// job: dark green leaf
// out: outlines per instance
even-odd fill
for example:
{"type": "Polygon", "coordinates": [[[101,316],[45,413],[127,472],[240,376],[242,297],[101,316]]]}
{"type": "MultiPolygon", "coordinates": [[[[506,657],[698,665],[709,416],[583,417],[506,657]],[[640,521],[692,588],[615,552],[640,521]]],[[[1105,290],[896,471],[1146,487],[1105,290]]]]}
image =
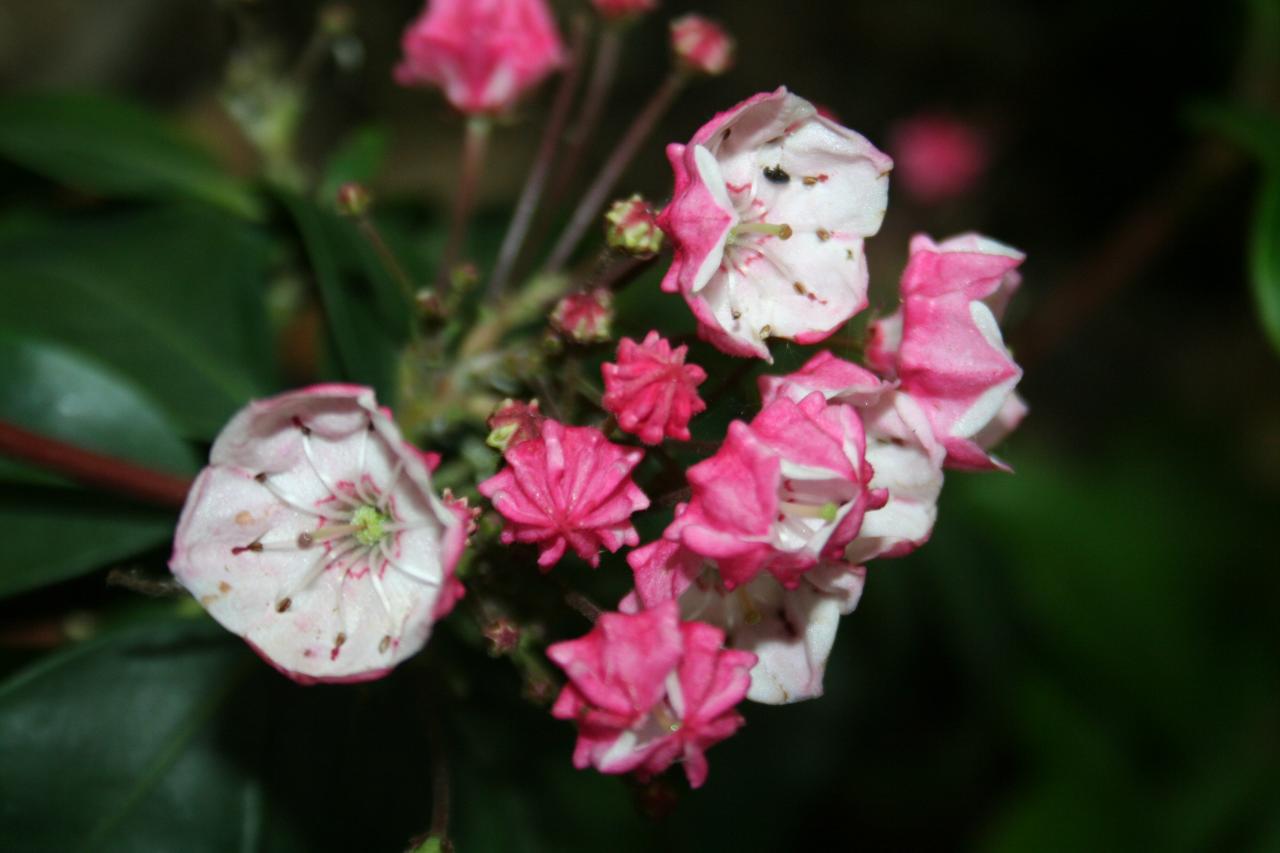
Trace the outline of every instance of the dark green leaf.
{"type": "Polygon", "coordinates": [[[161,118],[134,104],[93,96],[44,94],[13,96],[0,101],[0,155],[31,170],[78,189],[106,195],[152,198],[184,197],[212,204],[246,217],[258,217],[262,211],[259,201],[244,185],[222,172],[209,157],[175,133],[161,118]]]}
{"type": "Polygon", "coordinates": [[[384,403],[392,405],[394,393],[393,369],[397,351],[396,342],[404,336],[382,320],[378,309],[381,300],[378,288],[386,285],[383,276],[373,274],[363,265],[350,224],[293,196],[283,196],[282,200],[296,223],[309,259],[324,309],[328,328],[344,377],[352,381],[373,386],[384,403]]]}
{"type": "Polygon", "coordinates": [[[142,464],[146,467],[184,474],[195,473],[199,462],[167,417],[141,389],[117,373],[63,347],[0,332],[0,419],[82,448],[142,464]]]}
{"type": "Polygon", "coordinates": [[[174,513],[130,504],[74,488],[25,482],[0,484],[0,525],[6,532],[0,539],[0,598],[84,574],[109,563],[163,544],[172,536],[175,520],[174,513]]]}
{"type": "Polygon", "coordinates": [[[1275,349],[1280,353],[1280,168],[1271,174],[1262,187],[1251,240],[1251,281],[1259,318],[1268,337],[1275,349]]]}
{"type": "Polygon", "coordinates": [[[206,209],[174,207],[49,226],[40,234],[0,240],[0,295],[13,309],[0,313],[0,329],[54,340],[99,359],[145,388],[190,437],[210,438],[236,409],[272,388],[275,376],[273,346],[266,324],[262,292],[266,276],[269,245],[255,229],[206,209]]]}

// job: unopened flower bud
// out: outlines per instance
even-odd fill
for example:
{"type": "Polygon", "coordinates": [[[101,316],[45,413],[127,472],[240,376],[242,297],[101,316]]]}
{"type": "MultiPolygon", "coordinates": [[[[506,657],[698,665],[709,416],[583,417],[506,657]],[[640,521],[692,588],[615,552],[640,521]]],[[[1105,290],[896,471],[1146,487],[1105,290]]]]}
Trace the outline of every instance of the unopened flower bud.
{"type": "Polygon", "coordinates": [[[596,288],[590,291],[572,294],[561,299],[550,317],[551,326],[562,335],[578,343],[606,342],[611,336],[611,323],[614,316],[611,292],[605,288],[596,288]]]}
{"type": "Polygon", "coordinates": [[[354,9],[347,3],[336,2],[328,4],[321,9],[319,15],[319,24],[322,31],[331,36],[338,36],[346,34],[352,29],[355,18],[354,9]]]}
{"type": "Polygon", "coordinates": [[[606,222],[606,241],[611,248],[640,257],[647,257],[657,254],[662,248],[664,235],[656,222],[656,211],[637,193],[626,200],[615,201],[605,216],[606,222]]]}
{"type": "Polygon", "coordinates": [[[336,204],[339,213],[345,216],[354,217],[361,217],[369,214],[373,201],[372,194],[361,184],[354,182],[348,182],[341,185],[336,194],[336,204]]]}
{"type": "Polygon", "coordinates": [[[671,43],[673,52],[679,64],[690,71],[710,75],[721,75],[729,69],[733,61],[734,41],[718,23],[697,14],[688,14],[671,22],[671,43]]]}
{"type": "Polygon", "coordinates": [[[489,653],[495,657],[510,653],[516,649],[521,639],[521,632],[519,627],[509,619],[505,617],[499,617],[490,621],[482,630],[483,635],[489,643],[489,653]]]}
{"type": "Polygon", "coordinates": [[[504,452],[511,447],[524,441],[540,437],[542,424],[546,419],[539,409],[539,402],[535,399],[527,403],[506,398],[488,419],[488,425],[491,431],[486,440],[487,445],[504,452]]]}

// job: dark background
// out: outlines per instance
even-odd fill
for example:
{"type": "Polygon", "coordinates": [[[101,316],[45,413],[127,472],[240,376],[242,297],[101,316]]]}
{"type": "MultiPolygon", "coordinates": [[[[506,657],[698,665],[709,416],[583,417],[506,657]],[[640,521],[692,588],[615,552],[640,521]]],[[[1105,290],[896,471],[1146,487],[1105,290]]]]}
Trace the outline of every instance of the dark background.
{"type": "MultiPolygon", "coordinates": [[[[960,199],[930,208],[894,193],[884,228],[868,247],[878,304],[888,305],[910,233],[979,230],[1026,251],[1025,284],[1006,324],[1032,413],[1003,451],[1016,475],[949,475],[933,541],[912,557],[872,566],[862,605],[841,627],[823,699],[788,708],[749,707],[743,732],[711,751],[708,786],[691,794],[677,778],[675,810],[661,821],[642,815],[634,785],[571,770],[571,731],[520,700],[512,672],[441,630],[426,655],[454,698],[425,695],[413,668],[369,688],[297,690],[210,633],[190,639],[147,668],[128,655],[78,658],[57,678],[0,687],[0,802],[33,785],[43,805],[0,811],[8,849],[71,849],[68,839],[122,849],[397,849],[430,821],[429,729],[441,727],[455,775],[453,832],[460,850],[738,849],[1280,850],[1280,584],[1274,527],[1280,519],[1280,371],[1252,312],[1245,268],[1258,173],[1245,156],[1186,120],[1193,102],[1274,97],[1277,65],[1244,3],[1080,2],[705,2],[696,8],[723,21],[738,39],[738,65],[726,76],[691,86],[620,186],[663,199],[670,182],[660,143],[687,139],[712,113],[782,83],[884,146],[896,121],[927,110],[970,120],[989,140],[992,164],[979,186],[960,199]],[[141,787],[117,817],[99,816],[103,786],[156,772],[161,789],[141,787]],[[172,718],[201,727],[168,764],[146,734],[172,718]],[[120,772],[112,741],[140,762],[120,772]],[[182,702],[207,687],[220,703],[182,702]]],[[[89,90],[133,98],[171,117],[236,174],[254,175],[255,159],[215,97],[236,32],[223,5],[195,0],[3,0],[0,4],[0,90],[89,90]]],[[[434,92],[397,90],[389,81],[400,31],[419,7],[401,2],[354,3],[365,61],[349,72],[323,67],[303,125],[303,159],[317,167],[352,129],[372,122],[390,128],[390,150],[373,189],[414,223],[448,201],[462,126],[434,92]]],[[[4,601],[0,615],[15,625],[88,612],[135,632],[128,643],[162,643],[127,593],[103,590],[101,574],[4,601]]],[[[597,163],[667,69],[663,18],[695,7],[671,1],[629,35],[615,96],[590,162],[597,163]]],[[[548,90],[496,134],[482,189],[482,228],[500,228],[533,152],[548,90]]],[[[261,30],[295,56],[311,31],[313,3],[260,1],[261,30]]],[[[6,164],[0,198],[12,210],[77,207],[40,176],[6,164]]],[[[14,671],[46,653],[6,632],[5,668],[14,671]]],[[[22,329],[22,292],[2,278],[4,327],[22,329]]],[[[585,568],[568,568],[570,582],[587,582],[585,568]]],[[[650,321],[621,316],[624,332],[650,321]]]]}

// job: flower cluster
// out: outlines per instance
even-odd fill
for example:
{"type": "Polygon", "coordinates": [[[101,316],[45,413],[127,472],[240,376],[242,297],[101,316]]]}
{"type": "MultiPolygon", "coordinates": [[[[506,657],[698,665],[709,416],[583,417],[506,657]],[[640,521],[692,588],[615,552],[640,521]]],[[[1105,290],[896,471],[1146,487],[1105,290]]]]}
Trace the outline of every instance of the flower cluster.
{"type": "MultiPolygon", "coordinates": [[[[680,761],[693,788],[708,777],[706,750],[742,727],[741,700],[782,705],[819,696],[840,620],[859,604],[871,561],[902,556],[929,542],[947,469],[1007,470],[991,450],[1027,413],[1015,389],[1022,372],[1003,343],[1000,322],[1020,280],[1021,253],[980,235],[911,240],[896,310],[870,322],[860,347],[833,336],[868,306],[867,241],[878,232],[886,211],[891,158],[813,104],[781,87],[755,95],[706,122],[686,143],[667,146],[674,186],[660,212],[637,194],[606,204],[637,137],[661,110],[646,109],[605,166],[547,263],[518,293],[504,294],[540,193],[553,175],[549,154],[534,167],[484,299],[444,293],[454,274],[449,247],[431,303],[434,339],[406,353],[406,372],[425,362],[426,380],[400,389],[416,437],[431,434],[461,451],[439,474],[443,481],[485,497],[493,512],[477,526],[473,509],[432,483],[440,457],[415,449],[365,387],[322,385],[253,403],[226,426],[188,500],[176,538],[171,570],[215,618],[298,682],[378,678],[419,649],[464,591],[457,575],[465,541],[473,535],[478,581],[466,578],[492,652],[529,667],[528,647],[547,635],[551,620],[522,626],[512,614],[526,610],[484,579],[534,562],[544,574],[573,561],[629,567],[632,590],[608,613],[569,588],[564,599],[594,621],[587,635],[546,646],[546,655],[567,677],[550,713],[577,726],[576,766],[648,778],[680,761]],[[804,346],[840,341],[813,353],[798,370],[758,378],[759,404],[722,431],[696,421],[720,396],[705,389],[710,357],[772,360],[771,340],[804,346]],[[682,296],[701,342],[670,334],[614,296],[621,284],[656,262],[666,274],[636,285],[682,296]],[[602,220],[606,248],[584,275],[570,267],[579,223],[602,220]],[[635,517],[648,511],[656,535],[643,545],[635,517]],[[640,332],[612,345],[615,326],[640,332]],[[840,356],[861,350],[863,364],[840,356]]],[[[398,81],[439,86],[456,109],[473,116],[509,112],[517,99],[567,59],[545,0],[433,0],[405,33],[398,81]]],[[[691,14],[671,24],[673,67],[656,106],[696,75],[724,73],[732,61],[732,40],[718,24],[691,14]]],[[[657,3],[594,0],[609,40],[657,3]]],[[[549,702],[556,689],[545,663],[526,682],[528,696],[549,702]]],[[[351,190],[344,205],[368,229],[371,197],[351,190]]],[[[559,97],[544,149],[554,154],[566,114],[559,97]]]]}

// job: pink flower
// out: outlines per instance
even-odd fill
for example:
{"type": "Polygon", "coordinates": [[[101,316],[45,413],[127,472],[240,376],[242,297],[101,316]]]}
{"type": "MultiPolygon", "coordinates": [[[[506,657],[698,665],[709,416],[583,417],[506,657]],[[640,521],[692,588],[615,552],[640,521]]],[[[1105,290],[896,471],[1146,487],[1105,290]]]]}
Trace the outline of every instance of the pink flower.
{"type": "Polygon", "coordinates": [[[721,26],[712,20],[696,14],[688,14],[670,22],[670,33],[672,50],[678,62],[684,67],[695,72],[712,76],[726,73],[733,61],[734,41],[721,26]]]}
{"type": "Polygon", "coordinates": [[[540,437],[542,424],[547,419],[540,411],[539,402],[535,399],[527,403],[506,398],[489,417],[487,424],[491,432],[486,439],[487,445],[504,452],[510,447],[527,440],[540,437]]]}
{"type": "Polygon", "coordinates": [[[644,14],[653,10],[658,6],[658,0],[591,0],[592,4],[600,15],[607,20],[616,20],[644,14]]]}
{"type": "Polygon", "coordinates": [[[1025,256],[1013,249],[971,233],[936,244],[923,234],[912,239],[911,255],[901,281],[902,307],[900,314],[875,323],[872,334],[874,361],[893,367],[903,390],[920,404],[946,452],[947,467],[981,470],[1007,467],[986,450],[1015,427],[1027,410],[1013,390],[1023,374],[1004,345],[998,322],[1021,279],[1016,270],[1025,256]]]}
{"type": "Polygon", "coordinates": [[[858,411],[866,433],[866,461],[874,472],[869,487],[886,491],[889,499],[883,507],[867,512],[857,536],[846,548],[845,559],[858,565],[877,557],[903,556],[929,540],[937,512],[937,500],[943,484],[942,466],[945,455],[922,408],[910,395],[864,369],[823,351],[817,354],[798,371],[784,377],[764,376],[758,380],[765,404],[781,394],[797,401],[818,390],[831,403],[853,406],[858,411]]]}
{"type": "Polygon", "coordinates": [[[892,131],[890,143],[901,184],[910,195],[925,203],[936,203],[965,194],[974,186],[986,168],[989,155],[985,141],[972,125],[948,116],[926,114],[902,121],[892,131]]]}
{"type": "Polygon", "coordinates": [[[551,326],[564,337],[579,343],[592,343],[606,341],[612,336],[611,326],[614,314],[612,304],[612,293],[605,287],[564,296],[557,304],[550,317],[551,326]]]}
{"type": "Polygon", "coordinates": [[[672,347],[657,331],[650,331],[641,345],[626,337],[619,343],[616,364],[607,362],[601,365],[605,388],[602,406],[616,417],[620,429],[639,436],[644,443],[654,445],[661,443],[664,437],[686,441],[690,439],[688,423],[692,416],[707,408],[695,389],[706,379],[706,373],[698,366],[684,363],[687,346],[672,347]]]}
{"type": "Polygon", "coordinates": [[[395,70],[396,81],[402,85],[439,85],[454,108],[468,114],[505,112],[527,90],[536,85],[563,62],[563,48],[551,13],[544,0],[430,0],[422,15],[405,31],[402,41],[404,57],[395,70]]]}
{"type": "Polygon", "coordinates": [[[252,403],[238,413],[216,438],[209,463],[194,483],[178,525],[170,567],[176,577],[223,627],[242,637],[272,665],[298,682],[359,681],[381,677],[425,645],[434,621],[446,614],[463,592],[453,573],[462,550],[469,513],[464,502],[444,503],[433,492],[430,471],[431,456],[407,444],[368,388],[323,384],[252,403]]]}
{"type": "Polygon", "coordinates": [[[760,94],[711,119],[686,146],[670,145],[667,152],[676,176],[673,198],[658,219],[674,246],[674,260],[661,285],[665,291],[682,293],[696,317],[700,335],[728,354],[769,358],[766,338],[779,337],[806,344],[824,339],[866,305],[867,270],[862,241],[878,230],[886,208],[890,160],[861,136],[818,115],[810,103],[782,89],[760,94]]]}
{"type": "Polygon", "coordinates": [[[678,601],[683,619],[704,621],[725,630],[725,646],[753,653],[757,658],[746,699],[767,704],[785,704],[821,696],[826,663],[833,647],[840,617],[853,611],[859,601],[865,579],[865,569],[842,562],[825,562],[805,574],[796,589],[786,590],[771,575],[763,574],[732,591],[727,589],[713,563],[668,540],[659,540],[627,554],[635,577],[635,590],[621,605],[624,613],[657,607],[668,601],[678,601]]]}
{"type": "Polygon", "coordinates": [[[829,406],[817,392],[797,404],[784,396],[771,401],[749,425],[738,420],[731,423],[727,439],[716,454],[688,469],[692,497],[686,510],[675,518],[663,535],[700,555],[716,561],[726,588],[731,590],[768,570],[787,590],[798,587],[802,575],[825,558],[837,559],[858,533],[865,513],[884,504],[886,492],[867,488],[872,473],[864,460],[864,434],[856,412],[848,406],[829,406]]]}
{"type": "Polygon", "coordinates": [[[580,769],[592,766],[606,774],[636,773],[644,780],[681,759],[691,787],[701,787],[708,773],[704,750],[733,734],[744,722],[734,708],[747,692],[754,654],[722,648],[724,633],[712,626],[695,622],[680,623],[677,604],[671,602],[634,615],[604,613],[590,633],[577,640],[556,643],[547,649],[548,657],[564,670],[569,680],[551,709],[554,717],[576,722],[579,734],[572,761],[580,769]]]}
{"type": "Polygon", "coordinates": [[[621,546],[638,544],[638,536],[629,519],[633,512],[647,508],[650,502],[629,476],[644,454],[640,452],[609,443],[601,431],[592,427],[570,427],[550,419],[543,422],[541,437],[512,446],[506,452],[507,467],[477,486],[480,493],[489,499],[507,522],[501,534],[501,542],[539,543],[541,552],[537,563],[546,571],[562,558],[567,545],[593,566],[598,566],[601,546],[615,553],[621,546]]]}

